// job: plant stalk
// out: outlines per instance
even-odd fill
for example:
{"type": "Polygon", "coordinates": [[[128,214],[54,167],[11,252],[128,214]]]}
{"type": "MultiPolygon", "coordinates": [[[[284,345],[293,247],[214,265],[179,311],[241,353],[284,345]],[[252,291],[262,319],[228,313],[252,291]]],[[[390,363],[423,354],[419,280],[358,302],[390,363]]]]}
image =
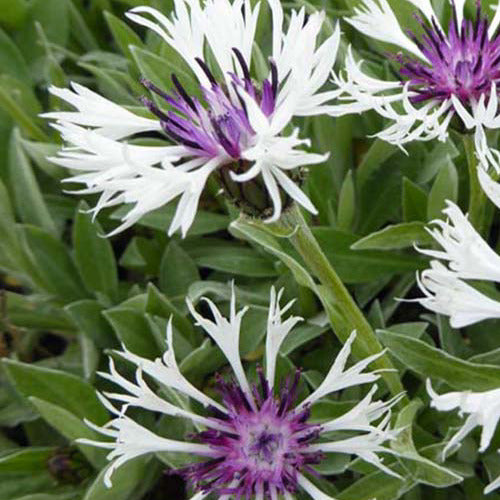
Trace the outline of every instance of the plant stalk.
{"type": "MultiPolygon", "coordinates": [[[[357,330],[357,336],[352,348],[358,356],[368,356],[380,353],[383,349],[371,326],[325,255],[298,208],[295,204],[291,209],[283,213],[279,222],[275,224],[281,235],[284,229],[289,235],[289,240],[300,255],[309,269],[321,283],[325,296],[320,298],[325,304],[325,300],[333,305],[338,314],[331,314],[332,307],[328,308],[330,322],[341,343],[345,343],[352,330],[357,330]]],[[[384,354],[373,363],[376,368],[384,370],[382,375],[391,393],[395,395],[404,391],[400,378],[387,354],[384,354]]]]}

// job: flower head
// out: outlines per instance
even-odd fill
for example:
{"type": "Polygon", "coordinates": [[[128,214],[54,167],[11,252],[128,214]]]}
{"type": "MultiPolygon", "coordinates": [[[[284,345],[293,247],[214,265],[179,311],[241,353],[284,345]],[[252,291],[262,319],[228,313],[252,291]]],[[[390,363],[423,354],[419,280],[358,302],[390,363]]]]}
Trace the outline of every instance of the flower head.
{"type": "Polygon", "coordinates": [[[378,134],[382,139],[400,146],[414,140],[446,139],[452,118],[459,117],[464,128],[475,132],[476,150],[483,163],[499,167],[497,151],[488,147],[484,129],[496,129],[500,124],[497,89],[500,78],[500,40],[498,29],[500,22],[500,13],[498,9],[491,22],[482,8],[480,0],[475,2],[477,6],[475,18],[470,20],[464,16],[465,0],[452,0],[452,17],[447,29],[441,25],[430,0],[405,0],[415,6],[415,16],[420,26],[420,33],[411,32],[401,27],[387,0],[363,0],[348,22],[367,36],[399,47],[403,50],[391,56],[398,67],[400,80],[387,82],[367,76],[349,49],[344,74],[334,74],[334,80],[338,87],[338,103],[331,108],[331,114],[340,115],[373,109],[392,122],[388,128],[378,134]]]}
{"type": "Polygon", "coordinates": [[[173,74],[170,82],[153,82],[145,78],[141,80],[147,94],[140,101],[153,118],[140,117],[78,84],[72,84],[72,90],[52,87],[51,92],[78,110],[53,112],[44,115],[57,121],[56,127],[70,147],[62,150],[54,162],[67,168],[86,172],[65,181],[82,182],[88,187],[82,193],[102,193],[94,212],[104,207],[132,202],[136,206],[126,215],[118,231],[136,222],[142,215],[181,196],[170,234],[180,229],[185,235],[193,221],[201,194],[209,176],[213,174],[228,197],[245,212],[275,221],[284,208],[294,200],[313,213],[316,209],[298,185],[302,177],[301,167],[323,162],[327,156],[305,152],[302,147],[311,145],[307,139],[300,139],[297,128],[285,136],[284,131],[294,117],[324,113],[332,92],[321,92],[335,59],[340,37],[339,29],[318,46],[318,41],[325,13],[315,13],[307,17],[304,9],[292,12],[288,30],[284,31],[282,6],[278,0],[269,0],[273,17],[272,51],[266,76],[256,81],[252,74],[252,56],[260,4],[252,6],[249,0],[182,0],[175,3],[175,11],[170,18],[150,7],[136,7],[127,14],[129,19],[155,32],[181,56],[193,72],[196,82],[186,86],[185,77],[173,74]],[[167,142],[164,147],[142,146],[145,158],[136,153],[138,147],[125,142],[145,133],[161,133],[167,142]],[[212,54],[215,65],[209,66],[207,52],[212,54]]]}
{"type": "Polygon", "coordinates": [[[500,303],[463,281],[467,279],[500,282],[500,258],[480,236],[457,205],[447,200],[447,208],[442,212],[448,217],[448,221],[436,220],[431,223],[435,226],[427,231],[443,249],[439,250],[417,248],[421,253],[440,260],[433,260],[429,269],[423,271],[418,279],[418,284],[425,297],[417,300],[425,307],[437,313],[449,316],[452,327],[461,328],[491,318],[500,318],[500,303]]]}
{"type": "Polygon", "coordinates": [[[400,398],[385,402],[372,400],[377,387],[373,385],[365,398],[342,416],[320,423],[311,420],[311,406],[325,396],[355,385],[373,383],[380,376],[375,372],[364,372],[367,367],[378,355],[367,358],[346,369],[346,364],[355,336],[354,332],[340,352],[322,384],[302,402],[298,402],[301,378],[299,370],[278,391],[274,390],[276,361],[282,342],[301,318],[291,317],[283,321],[281,316],[292,304],[280,308],[280,295],[272,290],[265,353],[266,370],[257,369],[258,383],[249,383],[238,350],[241,321],[246,309],[236,312],[234,292],[231,301],[229,318],[223,317],[215,305],[206,299],[214,319],[208,319],[198,314],[191,303],[187,304],[198,323],[226,355],[235,375],[228,380],[217,375],[216,382],[221,397],[220,402],[207,396],[183,377],[175,360],[172,322],[168,324],[167,335],[168,350],[163,357],[152,361],[136,355],[125,349],[119,355],[136,366],[136,379],[133,383],[121,375],[110,360],[110,371],[101,375],[123,389],[125,393],[106,393],[100,398],[116,417],[102,428],[90,424],[94,429],[114,440],[106,442],[81,440],[85,444],[111,449],[108,459],[113,461],[104,479],[109,486],[114,470],[132,458],[149,453],[166,451],[193,454],[193,463],[179,470],[197,492],[197,500],[211,493],[261,499],[275,499],[279,493],[288,499],[300,487],[313,498],[330,498],[319,490],[307,477],[308,473],[317,474],[312,467],[321,462],[325,454],[336,453],[359,456],[389,474],[397,475],[383,464],[378,453],[392,451],[382,445],[395,437],[396,432],[389,429],[390,409],[400,398]],[[192,421],[200,430],[186,441],[167,439],[140,425],[126,414],[131,406],[192,421]],[[186,405],[181,406],[158,395],[144,378],[144,374],[161,386],[171,389],[200,403],[208,410],[206,415],[197,414],[186,405]],[[348,431],[351,437],[331,436],[333,431],[348,431]],[[109,400],[121,401],[123,407],[116,409],[109,400]]]}
{"type": "MultiPolygon", "coordinates": [[[[427,380],[427,390],[431,398],[431,406],[440,411],[447,411],[458,410],[461,416],[465,414],[468,415],[464,424],[454,436],[449,441],[443,451],[443,456],[446,456],[447,452],[456,448],[467,435],[477,427],[482,427],[479,452],[483,452],[489,447],[500,418],[500,389],[497,389],[484,392],[473,392],[469,391],[461,392],[451,392],[439,395],[433,390],[430,380],[427,380]]],[[[500,478],[498,478],[485,489],[485,494],[489,493],[500,486],[500,478]]]]}

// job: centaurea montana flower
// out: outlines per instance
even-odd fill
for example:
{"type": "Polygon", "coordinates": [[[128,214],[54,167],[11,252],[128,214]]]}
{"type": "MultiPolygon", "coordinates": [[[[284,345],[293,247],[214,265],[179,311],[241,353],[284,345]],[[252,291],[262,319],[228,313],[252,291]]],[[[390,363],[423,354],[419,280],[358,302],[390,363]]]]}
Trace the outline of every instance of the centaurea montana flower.
{"type": "MultiPolygon", "coordinates": [[[[457,449],[462,440],[473,430],[477,427],[482,427],[479,451],[484,452],[489,447],[500,418],[500,389],[496,389],[483,392],[474,392],[470,391],[456,392],[451,392],[443,394],[437,394],[432,387],[430,380],[427,380],[427,390],[431,398],[431,406],[440,411],[447,411],[458,410],[461,416],[466,413],[468,416],[464,424],[454,436],[449,441],[443,451],[443,458],[450,451],[457,449]]],[[[487,494],[500,487],[500,477],[496,479],[485,488],[484,493],[487,494]]]]}
{"type": "Polygon", "coordinates": [[[234,498],[277,499],[279,494],[290,500],[299,486],[314,499],[331,499],[306,476],[315,473],[313,466],[321,462],[325,454],[336,453],[358,456],[390,475],[397,475],[382,463],[379,453],[394,453],[382,444],[396,437],[397,431],[389,429],[391,408],[401,397],[396,397],[386,402],[373,399],[379,374],[364,371],[380,354],[366,358],[346,369],[346,365],[355,336],[354,332],[343,347],[322,383],[297,405],[300,371],[280,389],[275,387],[277,360],[282,343],[301,318],[291,316],[283,321],[282,316],[289,310],[293,302],[280,306],[281,291],[278,295],[272,288],[265,346],[265,370],[257,369],[258,383],[253,384],[247,379],[239,352],[240,325],[247,308],[237,312],[234,291],[231,298],[229,319],[224,318],[214,303],[205,298],[214,319],[202,317],[188,300],[188,306],[197,323],[212,339],[225,355],[234,373],[234,378],[226,380],[219,376],[216,381],[222,401],[216,401],[191,384],[180,372],[174,353],[172,322],[167,327],[167,353],[154,361],[136,355],[126,349],[116,354],[137,367],[134,383],[121,375],[110,359],[110,372],[100,374],[123,389],[125,393],[106,393],[100,398],[116,417],[102,428],[89,423],[98,432],[113,439],[109,442],[83,440],[79,442],[112,450],[107,458],[112,461],[105,475],[105,483],[110,486],[113,472],[124,463],[138,456],[158,452],[181,452],[193,455],[193,464],[176,471],[185,477],[196,492],[194,499],[199,500],[212,493],[225,499],[234,498]],[[136,407],[162,414],[190,420],[200,431],[185,441],[164,438],[134,421],[127,414],[128,407],[136,407]],[[338,417],[321,423],[311,422],[311,406],[331,393],[362,384],[373,384],[366,396],[350,410],[338,417]],[[152,382],[196,401],[208,409],[206,416],[196,413],[187,405],[181,406],[157,394],[151,386],[152,382]],[[109,400],[124,403],[119,410],[109,400]]]}
{"type": "Polygon", "coordinates": [[[180,230],[184,236],[194,220],[201,195],[209,176],[214,175],[225,194],[245,212],[274,221],[293,200],[312,213],[316,212],[313,204],[297,184],[302,178],[301,167],[322,163],[328,156],[304,151],[301,146],[310,146],[309,139],[300,139],[298,128],[287,135],[283,132],[295,116],[309,116],[323,113],[332,94],[321,90],[335,61],[340,35],[338,27],[330,37],[319,43],[325,13],[306,14],[305,9],[291,12],[288,30],[284,31],[284,14],[279,0],[269,0],[272,14],[272,46],[268,75],[257,83],[251,75],[255,38],[261,2],[253,6],[249,0],[174,0],[175,10],[170,18],[152,7],[135,7],[126,14],[129,19],[153,31],[180,55],[197,80],[194,91],[180,81],[186,78],[174,75],[171,82],[154,83],[143,78],[142,83],[151,96],[142,98],[142,103],[155,119],[141,117],[76,83],[69,89],[51,87],[51,92],[74,107],[76,111],[47,112],[46,117],[56,120],[54,125],[68,145],[53,162],[66,168],[83,172],[65,180],[87,185],[80,193],[102,193],[94,211],[124,203],[135,205],[124,217],[116,232],[131,226],[146,213],[180,197],[168,234],[180,230]],[[166,146],[141,146],[127,143],[143,133],[163,134],[166,146]]]}
{"type": "Polygon", "coordinates": [[[441,25],[430,0],[403,0],[416,8],[415,15],[422,29],[420,35],[402,28],[387,0],[362,0],[360,5],[354,9],[355,15],[347,20],[352,26],[367,36],[383,42],[398,46],[401,50],[392,57],[399,70],[399,80],[387,81],[369,76],[362,70],[362,62],[355,59],[352,48],[348,50],[344,72],[332,75],[337,86],[338,101],[331,109],[331,114],[336,116],[374,110],[391,123],[387,128],[376,135],[382,139],[403,148],[408,142],[438,139],[443,141],[447,138],[450,126],[456,121],[463,130],[474,132],[476,152],[484,166],[493,166],[498,172],[500,168],[498,151],[487,144],[486,130],[500,128],[500,111],[498,107],[498,88],[500,81],[500,39],[498,30],[500,23],[500,11],[498,7],[491,21],[481,7],[481,0],[474,0],[477,7],[475,19],[468,19],[463,15],[467,0],[451,0],[452,14],[448,29],[441,25]]]}
{"type": "Polygon", "coordinates": [[[418,276],[418,284],[425,297],[416,300],[427,309],[450,317],[450,325],[455,328],[461,328],[490,318],[500,318],[500,303],[462,280],[483,280],[500,284],[500,256],[495,253],[477,232],[457,205],[448,200],[447,207],[443,212],[447,217],[446,221],[436,220],[431,223],[435,226],[427,231],[443,249],[439,250],[417,248],[422,253],[439,260],[431,260],[431,266],[418,276]]]}

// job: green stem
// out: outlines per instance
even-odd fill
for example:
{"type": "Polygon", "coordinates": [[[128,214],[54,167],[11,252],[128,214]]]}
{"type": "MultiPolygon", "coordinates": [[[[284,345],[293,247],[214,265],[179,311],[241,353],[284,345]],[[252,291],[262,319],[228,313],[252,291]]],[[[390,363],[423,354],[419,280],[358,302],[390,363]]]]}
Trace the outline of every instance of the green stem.
{"type": "Polygon", "coordinates": [[[474,139],[472,135],[468,134],[463,136],[463,141],[467,160],[469,179],[469,197],[468,216],[471,223],[482,236],[487,236],[489,231],[492,217],[491,205],[479,182],[477,173],[478,165],[478,161],[476,155],[474,139]]]}
{"type": "MultiPolygon", "coordinates": [[[[323,252],[297,206],[293,207],[282,215],[280,222],[275,225],[282,235],[284,229],[289,235],[289,239],[308,267],[321,283],[324,296],[320,297],[322,301],[331,306],[326,308],[334,331],[343,344],[354,329],[358,332],[353,347],[355,354],[364,357],[382,352],[382,347],[369,323],[323,252]],[[332,313],[332,304],[338,313],[332,313]]],[[[389,389],[394,396],[404,390],[398,374],[388,356],[384,354],[373,363],[376,368],[386,370],[382,374],[389,389]]]]}

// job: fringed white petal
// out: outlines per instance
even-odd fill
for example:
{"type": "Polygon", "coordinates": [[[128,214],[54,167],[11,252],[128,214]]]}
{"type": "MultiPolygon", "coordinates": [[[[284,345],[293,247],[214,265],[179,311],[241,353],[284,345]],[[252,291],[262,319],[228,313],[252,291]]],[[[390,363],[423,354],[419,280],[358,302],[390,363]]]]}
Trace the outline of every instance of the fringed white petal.
{"type": "Polygon", "coordinates": [[[136,371],[136,383],[134,384],[119,374],[115,367],[113,359],[109,357],[109,373],[104,372],[100,372],[99,375],[124,389],[128,393],[103,393],[107,398],[119,401],[124,404],[123,410],[130,406],[139,407],[150,411],[163,413],[170,416],[178,417],[187,419],[210,428],[221,430],[226,428],[219,424],[214,420],[203,417],[192,412],[188,411],[173,404],[160,397],[148,386],[143,377],[143,372],[140,365],[136,371]]]}
{"type": "Polygon", "coordinates": [[[431,399],[431,407],[435,408],[440,411],[450,411],[455,409],[459,410],[460,415],[467,414],[468,416],[464,424],[461,428],[450,440],[443,451],[443,456],[446,456],[447,452],[453,449],[475,428],[479,426],[482,427],[482,431],[479,451],[484,452],[490,444],[497,426],[500,419],[500,389],[483,392],[473,392],[469,391],[461,392],[452,392],[440,395],[434,391],[429,380],[427,380],[427,390],[431,399]]]}
{"type": "Polygon", "coordinates": [[[171,322],[169,322],[167,329],[167,339],[168,349],[161,358],[152,361],[132,353],[124,347],[124,351],[117,351],[117,354],[123,358],[141,368],[142,372],[152,377],[157,383],[176,390],[187,396],[188,396],[199,402],[206,407],[212,406],[222,412],[226,412],[225,408],[214,400],[206,395],[191,384],[181,373],[175,359],[175,353],[173,349],[172,336],[173,332],[171,322]]]}
{"type": "Polygon", "coordinates": [[[335,500],[334,498],[324,493],[305,476],[302,474],[298,474],[298,483],[311,498],[315,500],[335,500]]]}
{"type": "Polygon", "coordinates": [[[390,412],[392,407],[398,403],[404,396],[404,393],[394,397],[390,400],[386,402],[380,401],[372,401],[374,395],[378,388],[375,384],[365,397],[348,412],[343,415],[325,423],[321,423],[322,431],[327,432],[345,430],[354,430],[368,432],[376,432],[377,428],[370,424],[373,422],[385,417],[390,412]]]}
{"type": "Polygon", "coordinates": [[[395,452],[388,448],[381,446],[384,442],[395,439],[399,431],[394,431],[389,429],[390,419],[390,413],[379,425],[374,431],[361,435],[341,440],[330,442],[326,442],[310,445],[308,449],[312,452],[337,453],[355,455],[378,468],[389,475],[396,477],[401,477],[382,463],[382,459],[378,455],[378,453],[385,453],[394,454],[395,452]]]}
{"type": "Polygon", "coordinates": [[[364,34],[379,41],[397,45],[415,55],[422,60],[427,61],[427,59],[415,43],[407,36],[406,36],[399,23],[387,0],[362,0],[361,5],[354,8],[355,16],[345,19],[358,30],[364,34]]]}
{"type": "Polygon", "coordinates": [[[133,113],[79,84],[71,82],[71,89],[60,88],[53,86],[49,87],[49,92],[58,97],[77,109],[77,111],[63,111],[44,113],[43,117],[67,123],[95,128],[103,136],[112,139],[121,139],[138,133],[162,130],[159,121],[138,116],[133,113]]]}
{"type": "Polygon", "coordinates": [[[222,351],[229,362],[241,387],[251,404],[255,405],[253,395],[243,368],[239,350],[239,343],[242,318],[247,311],[248,306],[236,313],[236,300],[234,286],[233,282],[232,289],[230,307],[230,316],[229,320],[223,317],[214,303],[208,298],[203,299],[208,305],[214,318],[214,322],[198,314],[189,298],[186,301],[191,314],[196,320],[197,324],[202,327],[205,331],[214,341],[222,351]]]}
{"type": "Polygon", "coordinates": [[[491,38],[493,38],[497,31],[499,26],[500,26],[500,1],[499,1],[496,6],[491,6],[493,10],[494,9],[495,9],[495,13],[493,18],[489,26],[488,34],[491,40],[491,38]]]}
{"type": "Polygon", "coordinates": [[[204,24],[204,29],[209,47],[214,55],[218,65],[226,79],[227,84],[231,85],[231,78],[230,73],[235,73],[242,77],[242,71],[239,63],[235,61],[233,49],[238,49],[250,69],[252,58],[252,51],[260,8],[260,4],[258,1],[253,9],[250,0],[237,0],[233,2],[226,0],[210,0],[205,2],[203,14],[204,24]]]}
{"type": "Polygon", "coordinates": [[[276,361],[281,346],[286,337],[294,327],[298,323],[304,318],[292,316],[282,322],[282,316],[288,311],[295,301],[289,302],[285,307],[281,308],[279,304],[283,293],[283,288],[276,295],[276,291],[273,286],[271,289],[269,310],[267,324],[266,349],[266,378],[271,389],[274,385],[275,379],[276,361]]]}
{"type": "Polygon", "coordinates": [[[209,86],[209,82],[200,65],[196,62],[196,58],[203,59],[204,55],[205,32],[204,28],[205,22],[201,6],[198,0],[175,0],[175,10],[170,19],[156,9],[146,6],[135,7],[125,14],[129,19],[157,33],[162,39],[179,53],[190,67],[202,84],[209,86]]]}
{"type": "Polygon", "coordinates": [[[480,165],[478,168],[478,178],[481,186],[484,191],[493,204],[500,208],[500,184],[494,181],[487,171],[480,165]]]}
{"type": "Polygon", "coordinates": [[[460,328],[491,318],[500,318],[500,303],[486,296],[458,278],[455,273],[447,269],[444,265],[437,261],[431,261],[431,268],[423,271],[417,279],[420,290],[424,293],[425,297],[417,300],[421,305],[434,312],[449,316],[451,327],[460,328]]]}
{"type": "Polygon", "coordinates": [[[343,346],[325,379],[315,391],[301,403],[300,408],[313,403],[319,399],[331,393],[353,386],[374,382],[379,378],[379,374],[373,372],[363,373],[364,369],[371,363],[383,355],[384,351],[366,358],[362,360],[345,370],[345,366],[348,358],[351,352],[351,348],[356,336],[356,332],[354,331],[343,346]]]}
{"type": "Polygon", "coordinates": [[[81,439],[77,441],[81,444],[85,444],[98,447],[109,448],[112,450],[107,457],[112,463],[108,468],[104,477],[104,483],[108,488],[112,486],[111,478],[115,470],[125,463],[134,458],[151,453],[160,452],[172,452],[189,453],[204,456],[211,456],[212,452],[209,446],[201,444],[190,443],[163,438],[145,428],[126,416],[119,416],[109,422],[106,426],[101,428],[86,422],[95,430],[105,435],[116,439],[114,443],[94,441],[93,440],[81,439]]]}
{"type": "MultiPolygon", "coordinates": [[[[490,493],[499,488],[500,488],[500,476],[499,476],[487,486],[484,490],[484,494],[486,495],[490,493]]],[[[498,450],[499,451],[500,453],[500,450],[498,450]]]]}
{"type": "MultiPolygon", "coordinates": [[[[443,249],[439,250],[417,249],[422,253],[438,259],[448,261],[450,270],[454,272],[458,278],[484,280],[500,282],[500,257],[489,246],[470,223],[458,206],[448,200],[447,208],[442,211],[447,217],[448,221],[438,220],[432,221],[433,227],[427,231],[443,249]]],[[[481,180],[482,168],[478,171],[481,180]]]]}

